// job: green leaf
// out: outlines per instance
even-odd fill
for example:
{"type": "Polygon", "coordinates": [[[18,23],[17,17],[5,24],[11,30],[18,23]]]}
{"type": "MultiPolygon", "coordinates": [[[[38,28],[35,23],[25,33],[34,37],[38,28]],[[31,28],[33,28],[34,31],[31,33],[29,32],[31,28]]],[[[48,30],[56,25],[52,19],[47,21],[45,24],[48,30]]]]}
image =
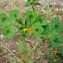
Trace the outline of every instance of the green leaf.
{"type": "Polygon", "coordinates": [[[34,6],[39,5],[38,0],[27,0],[26,5],[25,3],[25,7],[34,6]]]}
{"type": "Polygon", "coordinates": [[[39,25],[41,24],[35,23],[36,24],[32,25],[32,33],[37,36],[41,36],[41,34],[44,30],[45,29],[41,26],[39,25]]]}
{"type": "Polygon", "coordinates": [[[8,38],[12,38],[14,36],[16,29],[14,26],[10,25],[8,26],[4,28],[3,27],[2,34],[8,38]]]}
{"type": "Polygon", "coordinates": [[[58,18],[56,16],[52,21],[52,30],[53,30],[58,27],[56,26],[59,25],[60,22],[58,18]]]}
{"type": "Polygon", "coordinates": [[[16,63],[16,61],[12,61],[11,63],[16,63]]]}
{"type": "Polygon", "coordinates": [[[49,38],[52,46],[54,47],[58,47],[61,42],[62,44],[63,40],[63,36],[56,34],[51,34],[50,38],[49,38]]]}
{"type": "Polygon", "coordinates": [[[51,29],[49,25],[48,24],[44,26],[44,30],[43,34],[46,35],[50,34],[51,33],[51,29]]]}
{"type": "Polygon", "coordinates": [[[31,5],[34,6],[39,5],[38,0],[31,0],[31,5]]]}
{"type": "Polygon", "coordinates": [[[2,13],[0,15],[0,25],[5,25],[3,26],[11,24],[10,21],[10,20],[6,14],[2,13]]]}
{"type": "Polygon", "coordinates": [[[18,17],[19,13],[20,13],[19,10],[11,10],[9,14],[10,14],[10,17],[11,23],[14,23],[18,17]]]}
{"type": "Polygon", "coordinates": [[[37,22],[42,26],[46,25],[47,23],[46,16],[43,14],[39,15],[40,16],[36,19],[36,23],[37,22]]]}
{"type": "Polygon", "coordinates": [[[57,17],[53,19],[52,24],[52,25],[51,29],[53,33],[59,33],[63,31],[63,25],[61,24],[60,23],[59,18],[57,17]]]}
{"type": "Polygon", "coordinates": [[[26,14],[26,19],[27,17],[26,21],[30,24],[33,24],[35,21],[37,17],[37,13],[34,11],[27,11],[26,14]]]}
{"type": "Polygon", "coordinates": [[[21,32],[21,37],[24,38],[26,37],[26,31],[25,33],[23,29],[26,27],[22,26],[19,28],[20,34],[21,32]]]}
{"type": "Polygon", "coordinates": [[[40,3],[33,3],[32,6],[40,5],[40,3]]]}
{"type": "Polygon", "coordinates": [[[52,28],[54,28],[53,33],[59,33],[63,31],[63,25],[61,24],[57,24],[59,25],[54,25],[56,26],[52,28]]]}
{"type": "Polygon", "coordinates": [[[23,54],[25,51],[24,42],[19,42],[18,46],[18,50],[20,54],[23,54]]]}
{"type": "Polygon", "coordinates": [[[23,25],[23,23],[22,18],[18,18],[16,21],[20,24],[23,25]]]}
{"type": "Polygon", "coordinates": [[[35,6],[36,6],[41,4],[37,2],[34,2],[30,5],[35,6]]]}

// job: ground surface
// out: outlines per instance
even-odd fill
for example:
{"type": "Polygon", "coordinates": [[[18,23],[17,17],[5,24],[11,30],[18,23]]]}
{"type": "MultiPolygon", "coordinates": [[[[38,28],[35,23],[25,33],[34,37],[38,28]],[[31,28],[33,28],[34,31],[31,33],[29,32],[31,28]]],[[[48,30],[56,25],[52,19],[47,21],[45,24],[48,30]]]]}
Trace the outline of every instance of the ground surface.
{"type": "MultiPolygon", "coordinates": [[[[0,13],[4,12],[4,13],[8,14],[9,11],[13,9],[15,9],[15,5],[22,11],[27,11],[25,10],[29,9],[24,7],[25,1],[23,0],[0,0],[0,3],[3,3],[1,4],[0,5],[0,13]],[[13,3],[12,4],[12,2],[13,2],[13,3]]],[[[19,35],[16,34],[14,37],[15,38],[9,39],[5,38],[5,37],[1,39],[0,37],[0,42],[1,42],[7,47],[19,58],[20,58],[20,54],[18,52],[17,46],[19,41],[21,40],[19,36],[19,35]]],[[[7,49],[3,47],[3,48],[0,52],[0,63],[11,63],[12,60],[15,60],[19,63],[18,59],[17,61],[15,57],[14,59],[14,57],[7,49]]],[[[63,1],[61,0],[54,0],[57,4],[55,4],[52,8],[51,6],[52,12],[54,10],[53,14],[55,15],[59,15],[60,17],[61,18],[63,17],[62,13],[63,15],[63,3],[61,6],[61,4],[63,1]]],[[[34,37],[27,37],[27,41],[28,40],[33,43],[31,44],[34,46],[33,44],[35,43],[35,41],[34,37]]],[[[46,44],[43,45],[47,47],[47,42],[46,44]]],[[[41,53],[40,48],[39,51],[38,49],[39,53],[41,53]]],[[[39,6],[40,10],[42,9],[41,5],[40,8],[39,6]]],[[[47,61],[42,62],[45,63],[47,63],[47,61]]],[[[47,53],[45,51],[42,53],[47,53]]],[[[27,46],[31,48],[29,45],[27,46]]],[[[62,21],[63,19],[61,19],[62,21]]],[[[1,30],[0,32],[1,34],[1,30]]],[[[48,51],[47,52],[48,54],[48,51]]],[[[33,57],[34,59],[34,56],[33,57]]],[[[52,1],[52,0],[51,0],[51,1],[52,1]]]]}

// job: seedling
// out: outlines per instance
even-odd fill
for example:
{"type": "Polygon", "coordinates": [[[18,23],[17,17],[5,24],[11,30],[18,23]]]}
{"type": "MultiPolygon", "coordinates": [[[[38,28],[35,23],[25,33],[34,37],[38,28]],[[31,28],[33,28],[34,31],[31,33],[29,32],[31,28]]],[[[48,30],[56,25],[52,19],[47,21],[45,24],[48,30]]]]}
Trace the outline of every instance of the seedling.
{"type": "MultiPolygon", "coordinates": [[[[1,26],[5,27],[2,29],[2,34],[8,38],[12,38],[15,34],[17,29],[18,31],[16,32],[20,33],[21,37],[22,39],[23,37],[23,42],[20,42],[18,45],[18,50],[21,55],[24,54],[25,54],[25,57],[26,59],[21,61],[23,61],[23,63],[25,62],[26,63],[31,63],[30,57],[33,53],[34,55],[34,52],[37,47],[43,40],[44,38],[46,40],[47,37],[48,40],[47,41],[49,41],[52,48],[54,48],[55,46],[55,48],[59,47],[62,42],[63,44],[63,35],[62,37],[61,32],[63,32],[63,26],[60,22],[60,21],[59,17],[54,17],[52,21],[51,19],[51,24],[49,24],[45,14],[43,14],[39,12],[39,13],[33,9],[33,11],[30,10],[26,11],[24,18],[23,20],[23,18],[20,12],[21,11],[14,9],[16,10],[11,10],[7,16],[5,13],[1,13],[0,16],[0,26],[1,26]],[[34,46],[31,50],[28,50],[26,46],[26,36],[27,34],[37,36],[35,37],[40,39],[40,40],[38,44],[34,46]],[[19,25],[19,27],[15,26],[15,23],[18,23],[19,25]]],[[[33,6],[31,7],[35,8],[33,7],[39,5],[38,0],[27,0],[27,4],[26,2],[25,6],[33,6]]],[[[49,60],[51,56],[46,56],[44,57],[48,57],[49,60]]],[[[12,63],[16,63],[14,60],[12,63]]],[[[22,58],[22,60],[23,59],[25,58],[22,58]]]]}

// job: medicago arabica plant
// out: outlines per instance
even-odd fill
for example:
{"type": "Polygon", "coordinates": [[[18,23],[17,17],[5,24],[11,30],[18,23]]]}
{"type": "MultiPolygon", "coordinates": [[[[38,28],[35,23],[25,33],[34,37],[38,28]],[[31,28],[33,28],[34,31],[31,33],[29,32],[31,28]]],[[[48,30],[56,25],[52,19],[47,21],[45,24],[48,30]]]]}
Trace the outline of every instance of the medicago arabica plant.
{"type": "MultiPolygon", "coordinates": [[[[63,51],[61,51],[61,48],[63,48],[63,46],[59,45],[63,43],[63,37],[61,33],[63,32],[63,24],[61,24],[59,17],[54,17],[51,21],[51,23],[48,23],[48,21],[45,14],[44,14],[40,12],[38,13],[39,12],[35,11],[34,6],[39,5],[39,2],[38,4],[37,0],[34,1],[34,0],[31,1],[32,0],[28,0],[30,1],[27,1],[28,2],[24,5],[29,6],[31,5],[33,9],[34,10],[27,10],[25,13],[24,17],[23,18],[19,10],[15,9],[16,10],[11,10],[7,16],[5,13],[1,13],[0,16],[0,26],[3,26],[2,33],[2,34],[8,38],[12,38],[15,34],[17,29],[18,34],[19,32],[21,36],[22,39],[23,37],[23,41],[21,42],[19,42],[18,46],[18,50],[21,55],[24,54],[25,54],[25,60],[23,57],[21,61],[23,62],[21,63],[31,63],[30,56],[31,56],[35,53],[34,52],[39,44],[44,40],[45,40],[49,41],[52,48],[56,48],[61,47],[58,49],[62,52],[60,52],[61,56],[63,53],[63,51]],[[38,45],[36,45],[30,50],[27,49],[26,43],[26,39],[27,33],[29,35],[33,35],[40,39],[38,43],[36,44],[38,45]],[[16,23],[19,24],[19,27],[15,26],[16,23]]],[[[48,60],[52,57],[48,56],[45,56],[43,57],[48,58],[48,60]]],[[[12,63],[16,63],[14,60],[12,63]]],[[[53,59],[52,63],[55,62],[53,59]]]]}

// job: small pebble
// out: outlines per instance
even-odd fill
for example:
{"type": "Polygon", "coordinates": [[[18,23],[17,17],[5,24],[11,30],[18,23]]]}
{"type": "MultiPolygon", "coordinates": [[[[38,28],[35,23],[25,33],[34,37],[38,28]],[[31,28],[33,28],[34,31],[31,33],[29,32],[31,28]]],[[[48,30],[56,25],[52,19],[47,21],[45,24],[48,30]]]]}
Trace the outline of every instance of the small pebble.
{"type": "Polygon", "coordinates": [[[1,33],[0,38],[3,39],[4,37],[3,33],[2,35],[1,33]]]}
{"type": "Polygon", "coordinates": [[[51,2],[51,5],[56,5],[58,3],[54,2],[51,2]]]}
{"type": "Polygon", "coordinates": [[[61,3],[61,6],[63,6],[63,3],[61,3]]]}
{"type": "Polygon", "coordinates": [[[60,9],[56,8],[55,7],[55,11],[58,11],[60,9]]]}

